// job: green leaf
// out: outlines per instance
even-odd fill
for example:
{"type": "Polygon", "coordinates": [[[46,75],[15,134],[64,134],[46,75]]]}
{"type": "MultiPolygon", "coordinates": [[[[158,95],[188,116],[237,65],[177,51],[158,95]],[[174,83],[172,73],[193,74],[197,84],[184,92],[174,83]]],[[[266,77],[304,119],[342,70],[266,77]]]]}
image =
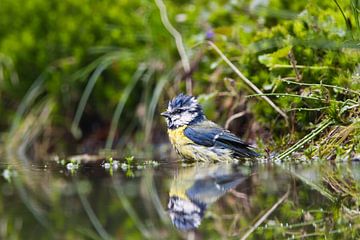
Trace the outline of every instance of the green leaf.
{"type": "Polygon", "coordinates": [[[287,63],[288,60],[286,59],[288,55],[292,48],[292,46],[289,46],[282,48],[274,52],[273,53],[260,55],[258,58],[259,62],[263,64],[269,68],[270,70],[276,66],[277,65],[287,63]]]}

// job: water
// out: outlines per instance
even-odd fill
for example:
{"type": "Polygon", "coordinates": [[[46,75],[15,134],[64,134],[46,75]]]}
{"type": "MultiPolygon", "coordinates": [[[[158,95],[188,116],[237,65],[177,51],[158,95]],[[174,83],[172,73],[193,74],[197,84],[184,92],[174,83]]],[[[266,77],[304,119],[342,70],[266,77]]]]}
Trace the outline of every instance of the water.
{"type": "Polygon", "coordinates": [[[72,171],[63,166],[50,161],[39,163],[33,160],[26,163],[14,159],[8,160],[2,159],[0,168],[3,175],[0,179],[1,198],[0,203],[0,239],[184,239],[238,239],[247,235],[251,239],[280,239],[308,237],[329,238],[336,238],[340,236],[354,237],[358,234],[353,225],[354,221],[346,217],[344,205],[333,199],[335,191],[327,183],[328,178],[339,174],[352,176],[352,181],[358,182],[360,165],[356,163],[337,165],[309,165],[241,164],[200,164],[184,167],[180,164],[163,162],[157,167],[149,166],[143,169],[106,169],[99,164],[80,165],[79,169],[72,171]]]}

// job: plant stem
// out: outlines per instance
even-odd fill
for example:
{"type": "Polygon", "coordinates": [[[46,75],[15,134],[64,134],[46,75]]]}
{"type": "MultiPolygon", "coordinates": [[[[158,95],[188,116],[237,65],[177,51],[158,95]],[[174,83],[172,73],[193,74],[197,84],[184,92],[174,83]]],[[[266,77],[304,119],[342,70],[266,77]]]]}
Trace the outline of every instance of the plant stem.
{"type": "Polygon", "coordinates": [[[269,103],[269,105],[273,107],[280,115],[284,117],[287,123],[288,123],[288,117],[285,112],[284,112],[270,99],[266,96],[262,95],[263,93],[258,87],[251,82],[248,78],[243,75],[240,71],[222,52],[212,41],[208,41],[208,43],[221,57],[230,67],[245,83],[253,89],[256,93],[261,94],[261,96],[265,101],[269,103]]]}
{"type": "Polygon", "coordinates": [[[250,236],[252,232],[256,230],[256,228],[260,226],[269,216],[288,196],[289,194],[289,190],[291,189],[288,189],[288,191],[272,206],[257,222],[242,236],[241,240],[245,240],[246,239],[250,236]]]}
{"type": "Polygon", "coordinates": [[[187,75],[186,80],[186,86],[187,94],[192,94],[192,82],[191,77],[187,74],[190,73],[191,68],[189,60],[185,50],[181,34],[173,27],[169,20],[167,12],[166,6],[162,0],[155,0],[155,2],[158,8],[159,8],[161,20],[163,24],[166,29],[172,36],[175,40],[176,46],[181,59],[181,62],[185,72],[185,75],[187,75]]]}
{"type": "Polygon", "coordinates": [[[301,147],[320,133],[330,125],[334,122],[332,121],[334,120],[328,119],[322,122],[319,127],[318,127],[295,144],[284,152],[275,158],[281,160],[288,156],[295,151],[301,147]]]}

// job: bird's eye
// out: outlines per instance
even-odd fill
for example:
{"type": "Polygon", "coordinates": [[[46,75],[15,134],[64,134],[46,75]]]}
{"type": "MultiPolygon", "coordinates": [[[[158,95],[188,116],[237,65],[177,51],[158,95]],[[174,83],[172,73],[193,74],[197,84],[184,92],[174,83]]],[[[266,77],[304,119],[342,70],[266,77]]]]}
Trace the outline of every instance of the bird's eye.
{"type": "Polygon", "coordinates": [[[177,109],[173,112],[176,114],[179,114],[183,112],[183,109],[177,109]]]}

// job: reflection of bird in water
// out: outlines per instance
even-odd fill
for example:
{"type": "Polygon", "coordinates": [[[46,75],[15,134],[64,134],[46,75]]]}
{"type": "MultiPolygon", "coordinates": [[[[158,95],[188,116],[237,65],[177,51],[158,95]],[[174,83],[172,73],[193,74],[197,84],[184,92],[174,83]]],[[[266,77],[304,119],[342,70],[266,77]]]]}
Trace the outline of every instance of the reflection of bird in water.
{"type": "Polygon", "coordinates": [[[194,97],[180,94],[171,101],[169,103],[167,111],[160,114],[165,117],[167,122],[169,138],[176,151],[182,158],[199,161],[230,161],[236,158],[254,158],[259,156],[259,154],[255,152],[251,146],[243,141],[235,135],[212,122],[206,119],[201,106],[194,97]]]}
{"type": "Polygon", "coordinates": [[[234,188],[246,179],[248,175],[244,168],[242,172],[229,165],[213,165],[205,167],[197,167],[181,169],[177,176],[176,175],[171,185],[169,194],[168,211],[171,219],[176,228],[180,230],[193,230],[199,226],[204,216],[205,211],[210,204],[216,201],[228,191],[234,188]]]}

